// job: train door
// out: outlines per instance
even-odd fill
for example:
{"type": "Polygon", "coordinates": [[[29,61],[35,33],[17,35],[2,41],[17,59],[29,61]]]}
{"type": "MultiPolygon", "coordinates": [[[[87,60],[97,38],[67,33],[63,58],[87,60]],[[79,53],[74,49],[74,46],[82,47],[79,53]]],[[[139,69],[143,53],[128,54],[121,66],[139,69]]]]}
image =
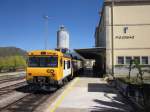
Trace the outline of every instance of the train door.
{"type": "Polygon", "coordinates": [[[71,74],[71,61],[69,60],[64,60],[64,64],[63,77],[65,77],[71,74]]]}
{"type": "Polygon", "coordinates": [[[71,60],[68,60],[67,63],[67,74],[70,75],[71,75],[71,70],[72,72],[71,67],[71,60]]]}

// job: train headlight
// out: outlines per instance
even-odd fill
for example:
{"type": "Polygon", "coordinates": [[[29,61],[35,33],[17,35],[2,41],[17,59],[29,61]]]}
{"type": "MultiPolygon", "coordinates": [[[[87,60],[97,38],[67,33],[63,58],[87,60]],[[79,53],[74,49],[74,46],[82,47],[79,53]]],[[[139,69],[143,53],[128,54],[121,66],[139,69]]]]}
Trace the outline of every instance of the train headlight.
{"type": "Polygon", "coordinates": [[[27,73],[26,76],[27,81],[28,80],[32,80],[33,76],[32,78],[32,73],[27,73]]]}
{"type": "Polygon", "coordinates": [[[32,73],[28,73],[29,76],[32,76],[32,73]]]}
{"type": "Polygon", "coordinates": [[[55,75],[55,73],[51,73],[52,77],[56,76],[55,75]]]}

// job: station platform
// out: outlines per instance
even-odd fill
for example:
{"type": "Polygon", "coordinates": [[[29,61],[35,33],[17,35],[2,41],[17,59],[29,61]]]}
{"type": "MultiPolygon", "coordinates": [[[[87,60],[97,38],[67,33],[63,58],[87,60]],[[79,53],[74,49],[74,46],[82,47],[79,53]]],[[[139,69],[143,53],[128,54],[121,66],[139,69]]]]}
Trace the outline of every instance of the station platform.
{"type": "Polygon", "coordinates": [[[107,84],[107,82],[102,79],[104,78],[94,78],[80,77],[76,77],[72,82],[67,85],[65,89],[55,100],[49,107],[47,111],[50,112],[133,112],[132,106],[130,106],[130,105],[126,99],[114,88],[107,84]]]}

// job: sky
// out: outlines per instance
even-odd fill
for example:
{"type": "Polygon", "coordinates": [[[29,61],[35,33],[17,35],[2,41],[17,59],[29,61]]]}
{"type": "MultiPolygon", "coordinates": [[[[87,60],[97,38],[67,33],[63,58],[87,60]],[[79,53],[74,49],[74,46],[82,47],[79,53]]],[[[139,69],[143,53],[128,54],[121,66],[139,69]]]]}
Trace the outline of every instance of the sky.
{"type": "Polygon", "coordinates": [[[0,47],[13,46],[20,48],[21,48],[28,51],[38,49],[43,49],[45,48],[44,41],[46,34],[45,29],[46,29],[45,25],[45,21],[42,17],[46,15],[50,17],[48,24],[48,49],[52,49],[56,48],[57,43],[57,33],[56,33],[59,28],[59,26],[64,25],[67,30],[68,30],[70,37],[70,49],[87,48],[93,47],[95,43],[94,42],[94,37],[95,29],[98,23],[100,18],[99,13],[100,10],[103,2],[103,0],[0,0],[0,47]]]}

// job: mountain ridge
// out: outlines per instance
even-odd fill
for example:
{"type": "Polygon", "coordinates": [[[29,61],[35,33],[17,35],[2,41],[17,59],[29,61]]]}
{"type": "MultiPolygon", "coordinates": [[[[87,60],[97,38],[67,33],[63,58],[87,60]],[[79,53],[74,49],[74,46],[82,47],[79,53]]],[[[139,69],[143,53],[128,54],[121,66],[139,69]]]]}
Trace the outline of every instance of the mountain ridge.
{"type": "Polygon", "coordinates": [[[24,50],[20,48],[15,47],[11,47],[7,46],[9,47],[0,47],[0,57],[13,56],[19,55],[20,56],[26,56],[27,55],[27,51],[24,50]]]}

